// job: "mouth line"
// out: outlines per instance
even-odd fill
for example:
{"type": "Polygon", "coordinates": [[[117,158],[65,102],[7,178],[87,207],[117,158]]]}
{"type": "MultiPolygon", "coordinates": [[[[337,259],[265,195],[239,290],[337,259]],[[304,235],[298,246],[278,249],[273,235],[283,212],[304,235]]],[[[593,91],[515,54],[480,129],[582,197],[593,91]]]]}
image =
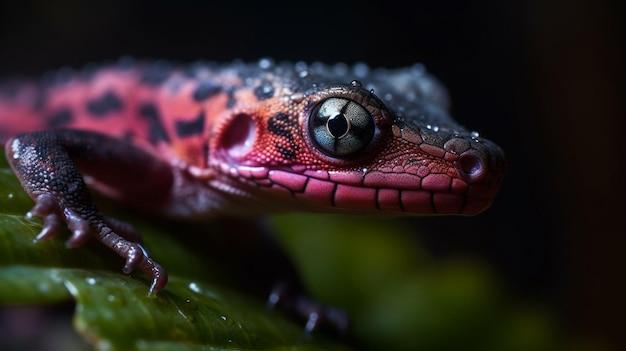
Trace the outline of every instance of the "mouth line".
{"type": "Polygon", "coordinates": [[[246,185],[252,193],[256,190],[269,190],[268,195],[290,207],[289,200],[294,198],[305,208],[341,210],[359,212],[368,212],[375,211],[418,215],[449,214],[472,215],[481,212],[489,206],[493,199],[495,193],[493,184],[484,183],[468,184],[458,178],[433,174],[434,178],[422,177],[405,173],[387,173],[375,171],[365,172],[354,171],[348,172],[339,172],[315,170],[307,170],[302,167],[289,168],[285,167],[279,168],[237,166],[216,162],[213,166],[231,181],[246,185]],[[370,180],[366,181],[369,174],[373,174],[370,180]],[[412,183],[417,178],[420,182],[412,183]]]}

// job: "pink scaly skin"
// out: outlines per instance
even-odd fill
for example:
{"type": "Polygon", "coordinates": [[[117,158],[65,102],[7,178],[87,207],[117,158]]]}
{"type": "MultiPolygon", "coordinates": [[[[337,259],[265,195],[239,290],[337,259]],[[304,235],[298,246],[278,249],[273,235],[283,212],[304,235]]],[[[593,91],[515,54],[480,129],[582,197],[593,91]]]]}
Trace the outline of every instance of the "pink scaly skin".
{"type": "Polygon", "coordinates": [[[419,65],[408,68],[370,70],[359,64],[352,70],[345,65],[275,64],[267,58],[256,64],[222,64],[200,63],[182,66],[160,62],[148,64],[125,59],[116,64],[75,72],[64,69],[38,82],[17,81],[0,84],[0,139],[6,142],[7,158],[26,190],[37,203],[32,214],[46,218],[40,239],[51,237],[65,221],[72,231],[71,247],[84,243],[87,236],[95,238],[126,259],[125,273],[139,267],[152,278],[151,292],[158,292],[168,280],[164,269],[150,258],[127,227],[100,214],[91,201],[84,183],[105,195],[143,209],[178,218],[201,219],[215,216],[264,214],[285,211],[358,212],[385,215],[476,215],[489,207],[498,191],[504,168],[504,158],[500,147],[457,124],[448,113],[448,96],[444,88],[419,65]]]}

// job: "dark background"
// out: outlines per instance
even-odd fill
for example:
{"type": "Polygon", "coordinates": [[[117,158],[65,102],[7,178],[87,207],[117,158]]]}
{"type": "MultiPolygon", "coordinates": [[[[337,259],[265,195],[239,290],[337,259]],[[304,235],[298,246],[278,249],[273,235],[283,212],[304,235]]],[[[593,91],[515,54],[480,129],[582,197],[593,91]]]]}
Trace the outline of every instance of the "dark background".
{"type": "Polygon", "coordinates": [[[460,122],[499,144],[505,151],[510,164],[501,194],[490,211],[476,218],[434,218],[416,222],[428,247],[439,256],[462,253],[481,256],[492,264],[510,292],[526,299],[537,300],[556,310],[568,330],[578,335],[623,341],[626,316],[623,251],[626,247],[625,230],[616,225],[624,214],[623,149],[618,122],[624,119],[624,100],[617,92],[624,89],[622,71],[624,38],[620,32],[622,4],[605,1],[446,1],[415,2],[403,5],[386,1],[321,2],[312,0],[281,4],[264,1],[252,3],[195,1],[101,2],[63,1],[0,2],[0,76],[41,74],[45,70],[115,59],[122,55],[183,61],[273,58],[283,60],[365,62],[371,66],[397,67],[421,62],[447,85],[452,95],[453,113],[460,122]]]}

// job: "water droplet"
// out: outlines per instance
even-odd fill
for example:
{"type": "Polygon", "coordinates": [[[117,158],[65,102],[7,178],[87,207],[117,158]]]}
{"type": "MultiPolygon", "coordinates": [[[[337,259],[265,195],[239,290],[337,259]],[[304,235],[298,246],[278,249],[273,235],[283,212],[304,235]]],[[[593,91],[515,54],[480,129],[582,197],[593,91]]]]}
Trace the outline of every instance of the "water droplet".
{"type": "Polygon", "coordinates": [[[294,67],[297,72],[299,72],[306,71],[308,68],[308,66],[306,62],[302,61],[299,61],[295,63],[294,67]]]}
{"type": "Polygon", "coordinates": [[[266,70],[272,67],[273,65],[273,60],[270,58],[261,58],[258,63],[259,68],[266,70]]]}
{"type": "Polygon", "coordinates": [[[367,173],[368,171],[368,169],[367,168],[363,168],[362,171],[363,173],[367,173]]]}
{"type": "Polygon", "coordinates": [[[360,88],[361,86],[362,88],[362,83],[358,80],[352,80],[350,84],[354,87],[360,88]]]}
{"type": "Polygon", "coordinates": [[[227,320],[227,317],[223,315],[219,317],[221,318],[221,319],[225,321],[227,320]]]}
{"type": "Polygon", "coordinates": [[[299,72],[299,76],[300,78],[304,78],[308,76],[308,74],[309,74],[307,70],[304,70],[299,72]]]}
{"type": "Polygon", "coordinates": [[[261,90],[263,93],[264,94],[270,94],[273,90],[273,86],[270,84],[262,84],[261,89],[261,90]]]}
{"type": "Polygon", "coordinates": [[[356,76],[360,78],[364,78],[369,72],[369,66],[363,62],[359,62],[353,65],[353,72],[356,76]]]}
{"type": "Polygon", "coordinates": [[[376,85],[371,83],[367,83],[365,87],[368,91],[375,90],[373,91],[380,90],[376,85]]]}
{"type": "Polygon", "coordinates": [[[373,89],[371,89],[368,91],[372,94],[375,94],[375,89],[371,88],[373,89]]]}
{"type": "Polygon", "coordinates": [[[301,102],[305,97],[306,96],[302,93],[295,93],[291,95],[289,95],[289,99],[294,102],[297,103],[301,102]]]}
{"type": "Polygon", "coordinates": [[[13,199],[14,198],[14,194],[12,193],[8,193],[8,195],[7,195],[9,199],[13,199]]]}
{"type": "Polygon", "coordinates": [[[92,277],[88,277],[87,279],[86,277],[86,282],[90,285],[95,285],[97,281],[96,280],[96,279],[92,277]]]}
{"type": "Polygon", "coordinates": [[[428,125],[427,123],[426,128],[430,130],[431,128],[432,130],[432,127],[429,123],[428,125]]]}
{"type": "Polygon", "coordinates": [[[474,139],[479,137],[481,135],[476,131],[471,131],[470,134],[471,138],[475,138],[474,139]]]}
{"type": "Polygon", "coordinates": [[[434,132],[438,132],[439,131],[439,127],[437,126],[433,126],[433,128],[432,128],[434,132]]]}
{"type": "Polygon", "coordinates": [[[190,282],[188,286],[190,290],[196,293],[201,293],[201,290],[197,283],[193,282],[190,282]]]}

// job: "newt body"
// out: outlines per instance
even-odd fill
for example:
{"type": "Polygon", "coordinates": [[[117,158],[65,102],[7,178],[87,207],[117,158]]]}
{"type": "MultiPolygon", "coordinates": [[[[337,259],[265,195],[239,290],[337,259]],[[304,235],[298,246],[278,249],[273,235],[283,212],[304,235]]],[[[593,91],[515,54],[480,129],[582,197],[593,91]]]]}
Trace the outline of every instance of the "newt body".
{"type": "Polygon", "coordinates": [[[89,236],[97,239],[126,259],[125,273],[138,266],[154,279],[150,290],[156,292],[167,282],[164,270],[146,254],[129,229],[99,213],[89,197],[86,186],[131,205],[173,217],[197,219],[225,215],[245,215],[294,210],[335,212],[339,211],[402,215],[476,214],[489,207],[499,187],[503,172],[504,156],[498,146],[461,126],[450,117],[448,95],[443,87],[419,65],[402,69],[369,69],[363,65],[277,64],[265,59],[256,64],[235,63],[229,64],[200,63],[182,66],[165,63],[137,63],[126,58],[115,64],[73,72],[64,69],[38,82],[23,81],[0,83],[0,140],[6,143],[7,158],[27,191],[37,203],[31,214],[43,217],[45,222],[40,238],[51,237],[65,221],[73,233],[69,246],[80,246],[89,236]]]}

